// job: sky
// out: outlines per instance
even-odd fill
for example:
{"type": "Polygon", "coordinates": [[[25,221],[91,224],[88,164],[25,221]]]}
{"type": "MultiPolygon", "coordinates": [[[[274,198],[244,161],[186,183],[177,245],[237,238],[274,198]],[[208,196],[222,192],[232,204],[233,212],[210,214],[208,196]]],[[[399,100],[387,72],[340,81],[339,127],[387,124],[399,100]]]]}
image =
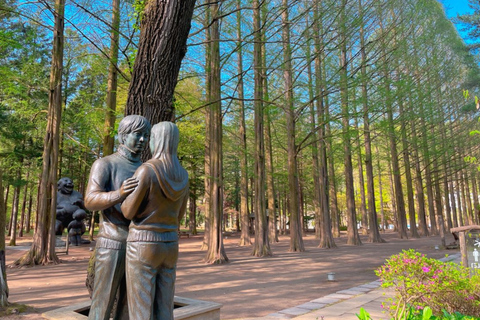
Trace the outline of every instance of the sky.
{"type": "Polygon", "coordinates": [[[438,0],[444,5],[448,17],[454,17],[458,14],[456,13],[462,14],[470,12],[470,9],[468,5],[468,0],[438,0]]]}
{"type": "MultiPolygon", "coordinates": [[[[455,17],[459,14],[464,14],[469,13],[472,11],[468,5],[468,0],[437,0],[441,3],[442,3],[446,11],[447,16],[450,18],[455,17]]],[[[466,39],[466,34],[460,30],[458,25],[456,25],[460,35],[464,38],[464,41],[468,43],[469,41],[470,40],[466,39]]]]}

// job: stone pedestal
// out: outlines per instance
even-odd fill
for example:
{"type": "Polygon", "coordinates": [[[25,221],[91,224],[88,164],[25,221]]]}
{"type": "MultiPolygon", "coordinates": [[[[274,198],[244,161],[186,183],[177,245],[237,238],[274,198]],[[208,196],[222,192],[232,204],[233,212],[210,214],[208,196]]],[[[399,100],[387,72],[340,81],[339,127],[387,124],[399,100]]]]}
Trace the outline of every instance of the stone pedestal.
{"type": "MultiPolygon", "coordinates": [[[[217,303],[198,300],[179,297],[175,296],[174,301],[175,306],[174,313],[174,320],[220,320],[220,309],[222,305],[217,303]]],[[[42,314],[46,319],[55,320],[87,320],[91,301],[89,300],[78,304],[57,309],[42,314]]]]}

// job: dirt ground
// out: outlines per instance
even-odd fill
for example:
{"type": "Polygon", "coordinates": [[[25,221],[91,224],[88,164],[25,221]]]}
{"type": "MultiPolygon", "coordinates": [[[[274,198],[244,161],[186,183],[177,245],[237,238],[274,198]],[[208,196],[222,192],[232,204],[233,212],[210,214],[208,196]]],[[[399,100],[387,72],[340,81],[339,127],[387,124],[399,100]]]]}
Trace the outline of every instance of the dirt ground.
{"type": "MultiPolygon", "coordinates": [[[[404,249],[413,248],[432,258],[441,258],[448,254],[457,254],[458,250],[436,250],[435,246],[441,244],[438,236],[416,239],[399,239],[397,233],[389,232],[381,235],[387,243],[367,243],[367,236],[361,236],[364,245],[358,246],[346,245],[346,236],[336,239],[337,249],[318,249],[318,242],[311,233],[304,236],[305,252],[297,253],[288,252],[289,246],[289,236],[280,236],[280,242],[271,245],[273,257],[259,258],[251,256],[252,247],[238,247],[239,235],[235,234],[226,235],[224,241],[229,263],[224,265],[207,265],[202,262],[205,252],[200,250],[202,238],[198,236],[180,238],[180,254],[177,271],[176,296],[217,302],[223,304],[221,311],[221,319],[237,319],[247,317],[260,317],[286,308],[293,307],[335,292],[376,280],[374,269],[382,265],[386,258],[404,249]],[[327,281],[328,272],[336,272],[336,282],[327,281]]],[[[34,307],[36,311],[3,318],[14,320],[20,319],[25,320],[44,319],[39,315],[43,312],[83,301],[89,298],[85,285],[85,279],[88,260],[91,254],[92,244],[70,248],[69,255],[59,254],[62,263],[58,265],[40,266],[32,268],[7,268],[7,279],[10,291],[9,301],[34,307]]],[[[32,239],[22,239],[17,247],[7,247],[6,255],[7,263],[11,263],[28,249],[32,239]]],[[[445,242],[453,242],[453,238],[449,233],[445,242]]]]}

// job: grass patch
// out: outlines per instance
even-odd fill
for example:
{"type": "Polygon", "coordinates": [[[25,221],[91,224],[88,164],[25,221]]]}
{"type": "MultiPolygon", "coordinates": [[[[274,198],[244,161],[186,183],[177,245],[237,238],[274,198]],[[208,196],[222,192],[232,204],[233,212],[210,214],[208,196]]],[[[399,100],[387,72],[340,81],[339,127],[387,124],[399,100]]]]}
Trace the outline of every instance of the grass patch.
{"type": "Polygon", "coordinates": [[[7,307],[4,308],[0,307],[0,317],[6,316],[8,315],[25,313],[30,312],[36,312],[35,308],[32,307],[27,305],[14,303],[9,303],[7,307]]]}

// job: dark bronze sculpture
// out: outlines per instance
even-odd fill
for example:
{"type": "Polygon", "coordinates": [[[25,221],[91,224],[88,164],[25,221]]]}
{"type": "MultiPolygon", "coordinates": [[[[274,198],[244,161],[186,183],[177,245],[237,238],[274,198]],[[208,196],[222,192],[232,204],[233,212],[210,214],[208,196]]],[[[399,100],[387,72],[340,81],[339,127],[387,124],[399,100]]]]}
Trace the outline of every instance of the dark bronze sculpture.
{"type": "Polygon", "coordinates": [[[178,234],[179,222],[185,213],[188,196],[188,173],[181,165],[177,156],[177,148],[179,140],[179,131],[176,125],[171,122],[161,122],[153,126],[150,144],[150,148],[153,158],[138,168],[134,176],[138,181],[138,185],[135,189],[124,201],[121,206],[123,214],[127,219],[131,219],[127,241],[126,268],[128,300],[130,319],[152,319],[173,320],[174,296],[174,289],[176,273],[176,265],[178,257],[178,234]]]}
{"type": "Polygon", "coordinates": [[[68,237],[71,244],[75,246],[78,246],[83,243],[89,243],[91,242],[87,240],[83,240],[81,237],[84,233],[86,230],[85,225],[83,220],[87,217],[86,212],[83,210],[77,210],[73,215],[73,220],[69,223],[67,227],[68,233],[68,237]]]}
{"type": "Polygon", "coordinates": [[[62,235],[63,232],[74,219],[74,214],[77,213],[78,215],[85,214],[86,217],[84,202],[82,195],[78,192],[74,190],[74,185],[72,179],[65,177],[62,178],[57,181],[57,197],[56,218],[56,222],[55,229],[56,235],[62,235]]]}
{"type": "Polygon", "coordinates": [[[95,260],[95,279],[92,297],[92,303],[88,318],[92,320],[110,319],[113,305],[118,291],[118,303],[121,307],[116,309],[113,319],[119,319],[125,312],[126,305],[125,256],[126,243],[128,232],[129,220],[122,215],[120,203],[134,190],[138,183],[137,179],[132,177],[137,168],[141,165],[141,154],[148,142],[151,126],[147,119],[141,116],[133,115],[124,118],[120,123],[118,129],[118,137],[119,145],[116,153],[97,160],[92,166],[86,193],[85,204],[89,210],[102,210],[102,219],[96,245],[95,260]]]}

